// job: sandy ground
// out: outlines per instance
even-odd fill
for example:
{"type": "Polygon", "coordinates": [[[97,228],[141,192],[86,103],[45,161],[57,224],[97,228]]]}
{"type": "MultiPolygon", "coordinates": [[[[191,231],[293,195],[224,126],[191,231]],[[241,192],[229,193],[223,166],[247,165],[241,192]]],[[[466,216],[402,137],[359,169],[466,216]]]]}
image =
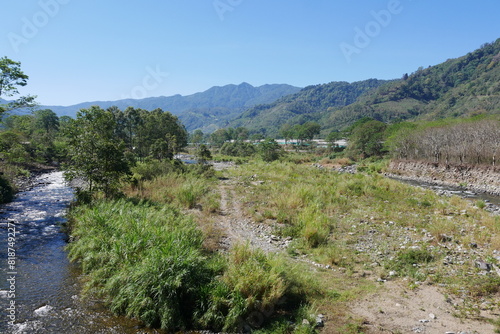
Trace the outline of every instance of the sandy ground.
{"type": "MultiPolygon", "coordinates": [[[[437,286],[423,285],[418,288],[411,290],[404,286],[406,282],[400,282],[387,281],[382,289],[373,295],[368,296],[352,305],[351,312],[355,315],[364,319],[368,333],[416,333],[437,334],[454,333],[458,334],[487,333],[495,333],[493,325],[483,320],[471,320],[458,318],[453,315],[456,311],[451,300],[444,295],[437,286]]],[[[484,316],[495,316],[485,312],[484,316]]]]}

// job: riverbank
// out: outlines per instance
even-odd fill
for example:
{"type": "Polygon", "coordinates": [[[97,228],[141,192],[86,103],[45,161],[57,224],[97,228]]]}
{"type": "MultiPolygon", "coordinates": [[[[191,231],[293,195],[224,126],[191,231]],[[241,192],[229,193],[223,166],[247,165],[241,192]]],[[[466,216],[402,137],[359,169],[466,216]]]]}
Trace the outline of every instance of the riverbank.
{"type": "Polygon", "coordinates": [[[500,195],[500,167],[490,166],[477,166],[455,165],[438,164],[419,161],[392,160],[389,165],[386,176],[409,180],[412,180],[441,185],[459,187],[475,192],[482,193],[482,192],[498,196],[500,195]]]}
{"type": "Polygon", "coordinates": [[[17,192],[21,192],[26,191],[31,189],[38,184],[37,179],[40,175],[52,172],[57,171],[57,167],[53,166],[43,165],[33,165],[26,169],[29,171],[29,175],[25,176],[20,176],[14,179],[14,185],[17,192]]]}

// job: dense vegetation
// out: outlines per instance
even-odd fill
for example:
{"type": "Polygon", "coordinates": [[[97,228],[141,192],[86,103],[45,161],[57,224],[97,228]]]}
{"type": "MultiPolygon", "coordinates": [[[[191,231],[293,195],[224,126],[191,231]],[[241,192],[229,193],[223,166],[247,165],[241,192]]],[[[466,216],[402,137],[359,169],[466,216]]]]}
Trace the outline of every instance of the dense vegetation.
{"type": "Polygon", "coordinates": [[[500,106],[500,39],[492,43],[487,43],[477,50],[457,59],[451,59],[441,64],[424,69],[420,68],[410,75],[404,75],[402,79],[383,85],[375,91],[361,98],[355,103],[342,109],[323,115],[321,119],[326,129],[340,129],[363,117],[371,117],[380,121],[389,122],[404,119],[415,119],[430,120],[451,117],[469,117],[475,114],[493,114],[498,113],[500,106]]]}
{"type": "Polygon", "coordinates": [[[59,125],[59,118],[49,110],[39,110],[31,115],[5,117],[7,113],[22,108],[29,108],[34,106],[34,96],[19,96],[18,88],[26,85],[29,78],[21,69],[19,63],[4,57],[0,59],[0,97],[4,96],[9,98],[16,97],[16,99],[9,101],[2,100],[4,104],[0,104],[0,117],[3,122],[3,128],[0,134],[0,203],[8,202],[12,199],[16,190],[14,179],[21,175],[28,175],[31,168],[38,163],[50,163],[57,159],[60,152],[57,143],[57,136],[59,125]]]}
{"type": "Polygon", "coordinates": [[[176,152],[187,145],[187,132],[176,116],[158,109],[150,112],[129,107],[124,112],[115,107],[104,110],[99,107],[95,106],[88,109],[79,111],[75,120],[71,120],[66,132],[68,139],[68,162],[66,166],[68,179],[83,178],[87,183],[89,192],[103,191],[107,197],[115,195],[119,188],[122,177],[130,174],[130,169],[136,162],[149,158],[161,161],[165,159],[171,160],[176,152]]]}
{"type": "MultiPolygon", "coordinates": [[[[139,184],[126,187],[127,199],[111,199],[76,207],[71,214],[71,233],[75,241],[69,245],[70,258],[80,261],[84,272],[88,275],[86,291],[103,298],[114,312],[137,318],[147,325],[171,330],[204,328],[239,332],[276,322],[281,323],[288,328],[287,321],[294,320],[300,303],[305,302],[310,289],[297,273],[299,269],[281,256],[269,255],[244,245],[235,246],[227,255],[221,256],[210,251],[205,245],[206,236],[190,215],[183,212],[200,204],[209,216],[218,210],[218,201],[213,189],[217,179],[200,177],[198,166],[180,166],[168,161],[141,163],[133,168],[134,173],[145,175],[139,184]],[[268,315],[259,323],[255,323],[252,314],[264,312],[271,309],[282,310],[268,315]],[[284,298],[299,303],[295,308],[283,303],[284,298]]],[[[311,328],[304,327],[302,333],[311,332],[311,328]]]]}
{"type": "Polygon", "coordinates": [[[300,125],[308,121],[318,121],[322,112],[330,112],[341,107],[354,103],[359,97],[387,82],[383,80],[370,79],[363,81],[351,83],[343,82],[334,82],[327,84],[311,86],[306,87],[296,94],[286,96],[270,104],[256,106],[246,111],[239,117],[229,124],[233,127],[238,127],[242,126],[247,128],[252,132],[260,133],[264,136],[276,136],[281,126],[288,124],[291,126],[300,125]]]}

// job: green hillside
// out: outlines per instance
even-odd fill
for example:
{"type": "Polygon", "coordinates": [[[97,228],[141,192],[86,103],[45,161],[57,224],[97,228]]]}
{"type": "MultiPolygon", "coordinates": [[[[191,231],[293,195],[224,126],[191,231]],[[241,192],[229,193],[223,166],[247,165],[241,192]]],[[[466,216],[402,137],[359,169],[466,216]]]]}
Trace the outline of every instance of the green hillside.
{"type": "Polygon", "coordinates": [[[75,117],[78,110],[88,108],[95,105],[105,109],[114,106],[124,110],[129,106],[146,110],[162,109],[167,110],[178,117],[186,127],[189,132],[200,128],[205,132],[211,132],[221,127],[227,126],[228,122],[238,116],[245,110],[259,104],[272,102],[283,96],[298,92],[300,88],[284,84],[271,84],[255,87],[247,83],[236,85],[232,84],[219,87],[213,87],[203,92],[185,96],[177,95],[167,97],[163,96],[140,99],[127,99],[115,101],[104,101],[86,102],[68,107],[56,106],[42,106],[42,108],[50,109],[60,116],[65,115],[75,117]]]}
{"type": "Polygon", "coordinates": [[[455,59],[450,59],[443,63],[426,69],[420,68],[410,75],[404,75],[402,79],[394,81],[380,87],[372,93],[362,97],[355,103],[341,109],[322,115],[321,122],[325,129],[340,129],[363,117],[367,116],[385,122],[410,119],[432,120],[450,117],[465,117],[477,114],[492,114],[500,112],[500,38],[493,43],[484,44],[481,48],[462,57],[455,59]]]}
{"type": "Polygon", "coordinates": [[[284,97],[271,104],[256,106],[247,110],[228,125],[232,127],[244,126],[252,132],[258,132],[272,136],[277,135],[279,128],[284,124],[302,124],[308,121],[315,121],[321,124],[323,134],[342,129],[365,117],[369,117],[389,123],[401,120],[431,120],[449,117],[465,117],[477,114],[492,114],[500,112],[500,39],[494,42],[485,44],[480,48],[460,58],[448,60],[438,65],[424,69],[420,68],[410,75],[406,74],[400,79],[388,81],[372,79],[353,83],[337,82],[307,87],[295,94],[284,97]]]}
{"type": "Polygon", "coordinates": [[[316,121],[320,119],[323,113],[330,112],[353,103],[361,96],[388,82],[383,80],[370,79],[368,80],[352,83],[342,82],[334,82],[306,87],[299,92],[282,98],[270,104],[260,105],[253,107],[241,114],[242,115],[230,123],[230,127],[245,127],[254,132],[265,132],[266,135],[276,135],[279,129],[283,124],[287,123],[292,125],[304,123],[308,121],[316,121]]]}

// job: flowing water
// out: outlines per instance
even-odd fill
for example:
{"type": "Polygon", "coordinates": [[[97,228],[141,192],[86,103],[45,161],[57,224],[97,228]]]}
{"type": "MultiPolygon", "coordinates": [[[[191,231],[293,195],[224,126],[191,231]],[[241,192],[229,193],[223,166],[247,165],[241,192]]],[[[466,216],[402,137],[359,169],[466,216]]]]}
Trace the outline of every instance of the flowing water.
{"type": "Polygon", "coordinates": [[[59,333],[63,334],[106,333],[155,333],[153,330],[140,329],[138,323],[128,319],[114,316],[106,311],[99,302],[87,299],[83,300],[79,297],[82,284],[81,273],[77,265],[69,263],[65,249],[67,236],[60,229],[65,220],[66,209],[73,198],[73,190],[65,184],[62,172],[52,172],[37,177],[34,186],[31,190],[19,193],[13,202],[0,206],[0,259],[1,263],[0,300],[1,304],[0,323],[0,333],[59,333]]]}
{"type": "Polygon", "coordinates": [[[467,199],[475,201],[480,200],[484,201],[496,207],[500,207],[500,196],[490,194],[486,193],[478,193],[463,189],[459,187],[442,185],[435,184],[422,181],[403,179],[396,177],[394,179],[411,185],[433,190],[439,194],[448,195],[455,195],[467,199]]]}

